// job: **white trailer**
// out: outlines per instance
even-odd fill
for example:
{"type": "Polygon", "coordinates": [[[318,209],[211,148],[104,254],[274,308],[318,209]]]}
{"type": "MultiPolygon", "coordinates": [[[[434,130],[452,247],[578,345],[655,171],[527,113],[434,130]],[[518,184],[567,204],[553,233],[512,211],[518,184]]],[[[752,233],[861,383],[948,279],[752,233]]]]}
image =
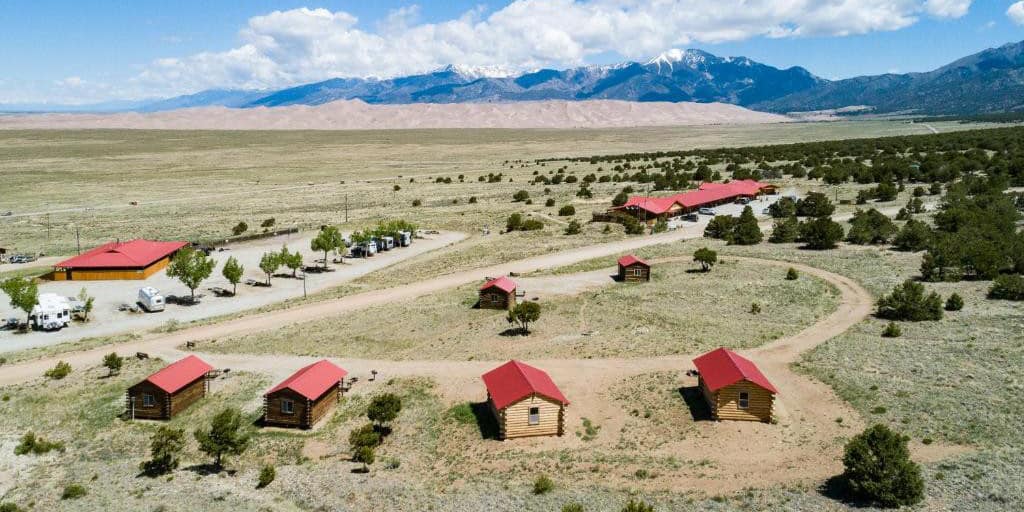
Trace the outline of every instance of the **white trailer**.
{"type": "Polygon", "coordinates": [[[29,319],[34,329],[39,329],[47,331],[58,330],[68,326],[71,320],[71,315],[70,306],[67,298],[53,293],[46,293],[38,295],[38,304],[31,311],[29,319]]]}
{"type": "Polygon", "coordinates": [[[395,241],[393,237],[387,236],[382,236],[380,243],[380,250],[385,251],[392,250],[395,246],[395,241]]]}
{"type": "Polygon", "coordinates": [[[156,288],[150,286],[139,288],[137,303],[145,312],[155,312],[164,311],[166,302],[165,299],[156,288]]]}
{"type": "Polygon", "coordinates": [[[407,231],[400,231],[399,233],[398,244],[402,247],[409,247],[412,243],[412,234],[407,231]]]}

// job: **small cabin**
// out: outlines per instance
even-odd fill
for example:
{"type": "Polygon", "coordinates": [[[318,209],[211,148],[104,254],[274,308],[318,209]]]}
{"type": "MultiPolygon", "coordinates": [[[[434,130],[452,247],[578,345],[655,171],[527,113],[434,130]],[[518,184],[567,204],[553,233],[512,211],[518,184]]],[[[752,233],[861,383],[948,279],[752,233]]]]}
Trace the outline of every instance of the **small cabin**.
{"type": "Polygon", "coordinates": [[[516,305],[516,293],[517,285],[514,281],[507,277],[502,276],[498,278],[489,280],[480,288],[478,306],[482,309],[510,309],[516,305]]]}
{"type": "Polygon", "coordinates": [[[733,420],[771,422],[773,417],[773,403],[777,390],[768,380],[753,362],[725,348],[720,348],[693,359],[699,376],[698,385],[703,396],[709,405],[712,417],[717,420],[733,420]]]}
{"type": "Polygon", "coordinates": [[[569,403],[547,373],[537,368],[513,360],[488,372],[482,376],[488,395],[488,404],[497,420],[500,440],[536,436],[560,436],[564,435],[565,408],[569,403]]]}
{"type": "Polygon", "coordinates": [[[343,394],[342,383],[347,371],[325,359],[302,368],[264,394],[264,411],[263,424],[269,426],[308,429],[312,427],[335,407],[343,394]]]}
{"type": "Polygon", "coordinates": [[[633,255],[628,255],[618,259],[618,280],[622,282],[641,282],[650,281],[651,273],[651,268],[649,263],[633,255]]]}
{"type": "Polygon", "coordinates": [[[193,354],[167,366],[127,390],[126,404],[130,417],[134,419],[168,420],[176,415],[207,394],[209,390],[209,374],[214,368],[193,354]]]}

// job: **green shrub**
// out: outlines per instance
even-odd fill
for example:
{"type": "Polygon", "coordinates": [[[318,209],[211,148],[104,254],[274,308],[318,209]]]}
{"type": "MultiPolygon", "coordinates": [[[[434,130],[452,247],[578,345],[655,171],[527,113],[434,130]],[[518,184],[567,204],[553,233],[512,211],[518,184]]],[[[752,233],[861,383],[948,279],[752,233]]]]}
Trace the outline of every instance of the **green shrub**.
{"type": "Polygon", "coordinates": [[[578,220],[573,219],[569,223],[565,229],[563,234],[570,235],[576,235],[582,233],[582,225],[578,220]]]}
{"type": "Polygon", "coordinates": [[[630,501],[623,507],[622,512],[654,512],[655,508],[651,504],[641,501],[636,501],[630,498],[630,501]]]}
{"type": "Polygon", "coordinates": [[[422,200],[420,199],[414,199],[412,202],[412,206],[415,207],[420,207],[422,204],[422,200]]]}
{"type": "Polygon", "coordinates": [[[0,512],[24,512],[24,509],[21,508],[14,503],[10,502],[4,502],[0,504],[0,512]]]}
{"type": "Polygon", "coordinates": [[[448,418],[460,424],[472,424],[476,422],[476,418],[471,404],[467,402],[462,402],[464,403],[457,404],[448,409],[445,415],[448,418]]]}
{"type": "Polygon", "coordinates": [[[267,487],[271,483],[272,483],[276,477],[276,471],[273,465],[267,464],[262,467],[259,474],[257,486],[258,489],[267,487]]]}
{"type": "Polygon", "coordinates": [[[240,221],[239,223],[232,228],[232,234],[236,236],[243,234],[244,232],[248,230],[248,225],[244,221],[240,221]]]}
{"type": "Polygon", "coordinates": [[[468,203],[471,204],[476,204],[478,201],[476,196],[472,196],[468,199],[468,203]]]}
{"type": "Polygon", "coordinates": [[[752,314],[760,314],[761,312],[761,307],[758,303],[754,302],[756,303],[752,303],[750,310],[751,315],[752,314]]]}
{"type": "Polygon", "coordinates": [[[903,321],[930,321],[941,320],[943,313],[943,304],[940,296],[934,292],[925,296],[925,289],[923,285],[912,280],[907,280],[901,285],[896,286],[891,294],[880,298],[877,305],[877,317],[885,319],[903,321]]]}
{"type": "Polygon", "coordinates": [[[59,361],[52,369],[48,370],[44,373],[45,377],[55,380],[60,380],[65,378],[71,373],[72,369],[69,363],[63,361],[59,361]]]}
{"type": "Polygon", "coordinates": [[[575,502],[571,502],[563,505],[560,512],[584,512],[584,507],[580,504],[575,502]]]}
{"type": "Polygon", "coordinates": [[[956,293],[952,293],[947,299],[945,303],[944,309],[947,311],[960,311],[964,306],[964,302],[961,296],[956,293]]]}
{"type": "Polygon", "coordinates": [[[995,278],[988,292],[987,298],[992,299],[1019,301],[1024,300],[1024,278],[1018,275],[1002,275],[995,278]]]}
{"type": "Polygon", "coordinates": [[[61,495],[61,500],[76,499],[81,498],[87,494],[86,488],[79,484],[68,484],[64,489],[61,495]]]}
{"type": "Polygon", "coordinates": [[[545,206],[547,207],[551,207],[555,206],[555,202],[554,198],[548,198],[545,202],[545,206]]]}
{"type": "Polygon", "coordinates": [[[924,498],[924,482],[920,474],[920,467],[910,459],[910,453],[907,447],[908,438],[893,431],[884,425],[879,424],[869,428],[849,441],[845,447],[843,460],[844,470],[842,477],[850,497],[859,501],[884,507],[897,507],[916,504],[924,498]]]}
{"type": "Polygon", "coordinates": [[[544,226],[543,222],[536,219],[527,219],[520,225],[520,230],[525,231],[542,230],[544,226]]]}
{"type": "Polygon", "coordinates": [[[23,435],[19,443],[14,450],[15,455],[21,455],[32,454],[39,455],[48,453],[54,450],[64,451],[65,448],[64,443],[60,442],[49,441],[36,436],[34,432],[30,431],[23,435]]]}
{"type": "Polygon", "coordinates": [[[901,337],[902,332],[898,324],[894,322],[890,322],[883,331],[881,335],[882,337],[891,338],[901,337]]]}
{"type": "Polygon", "coordinates": [[[843,227],[828,217],[822,217],[804,222],[799,225],[799,234],[798,241],[805,243],[807,249],[819,250],[832,249],[843,238],[844,232],[843,227]]]}
{"type": "Polygon", "coordinates": [[[515,192],[513,196],[513,202],[522,202],[527,200],[530,196],[528,191],[524,190],[520,190],[515,192]]]}
{"type": "Polygon", "coordinates": [[[787,271],[786,276],[786,280],[797,280],[798,278],[798,273],[796,269],[792,267],[790,267],[787,271]]]}
{"type": "Polygon", "coordinates": [[[261,223],[261,227],[265,228],[269,228],[274,226],[276,223],[276,219],[272,217],[273,218],[268,218],[262,221],[261,223]]]}
{"type": "Polygon", "coordinates": [[[564,205],[559,209],[558,214],[560,216],[570,216],[575,215],[576,211],[574,205],[564,205]]]}
{"type": "Polygon", "coordinates": [[[792,243],[797,241],[800,236],[799,232],[800,224],[796,217],[785,217],[787,218],[778,219],[774,222],[772,231],[768,241],[771,243],[792,243]]]}
{"type": "Polygon", "coordinates": [[[546,494],[554,489],[554,482],[550,478],[545,475],[541,475],[534,481],[532,493],[536,495],[546,494]]]}

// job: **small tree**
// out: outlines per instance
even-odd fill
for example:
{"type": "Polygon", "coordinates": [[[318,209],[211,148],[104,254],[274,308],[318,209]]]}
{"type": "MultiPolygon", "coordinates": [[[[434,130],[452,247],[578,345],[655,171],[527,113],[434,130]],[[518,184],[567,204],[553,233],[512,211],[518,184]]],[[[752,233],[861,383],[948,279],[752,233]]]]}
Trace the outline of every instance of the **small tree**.
{"type": "Polygon", "coordinates": [[[223,468],[223,458],[227,455],[238,455],[242,453],[248,448],[250,437],[248,433],[243,430],[244,419],[240,410],[230,407],[223,410],[214,417],[208,430],[194,430],[194,437],[198,441],[200,451],[214,457],[214,467],[219,470],[223,468]]]}
{"type": "Polygon", "coordinates": [[[886,507],[897,507],[916,504],[924,498],[924,482],[920,474],[920,467],[910,459],[910,453],[907,446],[908,438],[893,431],[884,425],[879,424],[869,428],[849,441],[845,447],[843,460],[844,470],[842,477],[852,498],[865,502],[886,507]]]}
{"type": "Polygon", "coordinates": [[[94,309],[95,301],[95,297],[89,295],[85,287],[83,287],[80,291],[77,297],[79,301],[82,305],[83,321],[88,321],[92,310],[94,309]]]}
{"type": "Polygon", "coordinates": [[[311,242],[311,250],[324,253],[324,268],[327,269],[328,255],[331,251],[344,247],[344,238],[336,226],[324,226],[317,235],[311,242]]]}
{"type": "Polygon", "coordinates": [[[567,235],[576,235],[582,233],[582,225],[578,220],[573,219],[569,223],[563,232],[567,235]]]}
{"type": "Polygon", "coordinates": [[[754,245],[760,243],[763,239],[763,234],[758,224],[758,222],[750,206],[746,206],[743,210],[733,229],[733,233],[729,243],[740,245],[754,245]]]}
{"type": "Polygon", "coordinates": [[[787,218],[778,219],[774,222],[772,232],[769,238],[769,243],[789,243],[796,242],[799,237],[799,223],[796,217],[785,217],[787,218]]]}
{"type": "Polygon", "coordinates": [[[353,462],[363,463],[362,472],[367,474],[369,471],[369,466],[375,462],[375,451],[373,447],[367,446],[363,446],[355,449],[352,456],[353,462]]]}
{"type": "Polygon", "coordinates": [[[244,273],[244,268],[234,256],[230,256],[222,268],[222,275],[233,286],[232,295],[237,294],[237,285],[241,280],[244,273]]]}
{"type": "Polygon", "coordinates": [[[555,206],[556,203],[554,198],[547,198],[545,202],[545,207],[551,207],[555,206]]]}
{"type": "Polygon", "coordinates": [[[896,286],[891,294],[881,297],[878,302],[876,315],[880,318],[901,321],[918,321],[941,320],[943,313],[943,304],[940,296],[935,291],[925,296],[925,289],[923,285],[912,280],[906,280],[903,284],[896,286]]]}
{"type": "Polygon", "coordinates": [[[509,311],[507,320],[511,324],[518,324],[520,331],[524,334],[529,335],[529,324],[539,320],[541,313],[541,308],[538,302],[525,301],[517,304],[509,311]]]}
{"type": "Polygon", "coordinates": [[[707,225],[704,232],[704,237],[708,238],[725,240],[731,243],[737,221],[735,217],[724,215],[720,215],[714,217],[707,225]]]}
{"type": "Polygon", "coordinates": [[[915,252],[926,249],[932,238],[932,230],[925,222],[911,219],[902,227],[893,239],[893,246],[896,250],[915,252]]]}
{"type": "Polygon", "coordinates": [[[944,309],[947,311],[960,311],[964,306],[964,302],[961,296],[956,293],[952,293],[947,299],[945,303],[944,309]]]}
{"type": "Polygon", "coordinates": [[[162,426],[154,433],[151,439],[150,446],[151,459],[141,464],[140,469],[150,476],[158,476],[169,472],[178,467],[179,457],[185,446],[185,430],[162,426]]]}
{"type": "Polygon", "coordinates": [[[828,217],[820,217],[801,223],[799,230],[800,236],[799,240],[805,243],[807,249],[819,250],[832,249],[843,238],[844,232],[842,226],[832,220],[828,217]]]}
{"type": "Polygon", "coordinates": [[[276,471],[273,465],[267,464],[262,467],[258,479],[257,488],[259,489],[267,487],[271,483],[273,482],[276,477],[276,471]]]}
{"type": "Polygon", "coordinates": [[[209,278],[216,265],[216,261],[210,258],[206,254],[187,245],[175,255],[167,269],[167,276],[176,278],[189,288],[192,299],[195,299],[195,291],[205,279],[209,278]]]}
{"type": "Polygon", "coordinates": [[[26,315],[30,315],[32,310],[38,303],[38,287],[33,280],[14,277],[0,282],[0,290],[7,294],[10,300],[10,305],[15,308],[23,311],[26,315]]]}
{"type": "Polygon", "coordinates": [[[530,196],[528,191],[524,190],[520,190],[515,192],[513,196],[513,202],[522,202],[527,200],[530,196]]]}
{"type": "Polygon", "coordinates": [[[559,209],[558,214],[560,216],[571,216],[575,215],[576,211],[574,205],[564,205],[559,209]]]}
{"type": "Polygon", "coordinates": [[[707,247],[696,250],[693,256],[693,261],[698,262],[701,266],[703,272],[708,272],[717,262],[717,253],[707,247]]]}
{"type": "Polygon", "coordinates": [[[773,218],[782,218],[791,217],[796,215],[796,203],[792,198],[786,197],[782,197],[768,207],[769,213],[773,218]]]}
{"type": "Polygon", "coordinates": [[[380,431],[386,431],[387,425],[391,423],[398,415],[402,407],[401,398],[391,392],[374,397],[367,409],[367,417],[379,427],[380,431]]]}
{"type": "Polygon", "coordinates": [[[269,252],[262,255],[259,265],[260,269],[266,274],[267,278],[266,284],[270,287],[272,275],[279,269],[281,263],[280,258],[280,254],[275,252],[269,252]]]}
{"type": "Polygon", "coordinates": [[[248,224],[243,221],[241,221],[231,229],[234,236],[238,236],[242,234],[248,230],[248,224]]]}
{"type": "Polygon", "coordinates": [[[523,221],[522,215],[519,213],[512,213],[508,218],[506,224],[506,228],[508,232],[516,231],[521,228],[523,221]]]}
{"type": "Polygon", "coordinates": [[[303,259],[302,255],[299,251],[289,252],[286,245],[282,247],[279,257],[280,257],[281,264],[288,268],[292,271],[292,276],[293,278],[297,276],[297,270],[303,266],[303,259]]]}
{"type": "Polygon", "coordinates": [[[994,279],[992,284],[987,294],[988,299],[1010,300],[1017,301],[1024,300],[1024,278],[1017,275],[1000,275],[994,279]]]}
{"type": "Polygon", "coordinates": [[[886,216],[875,209],[863,211],[858,209],[854,214],[851,223],[851,227],[847,236],[847,241],[857,245],[880,244],[887,243],[897,231],[896,225],[886,216]]]}
{"type": "Polygon", "coordinates": [[[119,356],[115,351],[106,355],[103,360],[103,366],[108,369],[108,376],[118,375],[123,365],[123,358],[119,356]]]}
{"type": "Polygon", "coordinates": [[[835,212],[835,207],[824,193],[816,192],[809,192],[805,198],[796,202],[796,215],[802,217],[813,217],[818,218],[831,216],[835,212]]]}
{"type": "Polygon", "coordinates": [[[798,273],[796,269],[792,267],[791,267],[787,270],[786,279],[787,280],[797,280],[798,278],[798,273]]]}
{"type": "Polygon", "coordinates": [[[276,222],[276,219],[272,217],[273,218],[268,218],[262,221],[261,223],[261,227],[265,228],[269,228],[274,226],[276,222]]]}

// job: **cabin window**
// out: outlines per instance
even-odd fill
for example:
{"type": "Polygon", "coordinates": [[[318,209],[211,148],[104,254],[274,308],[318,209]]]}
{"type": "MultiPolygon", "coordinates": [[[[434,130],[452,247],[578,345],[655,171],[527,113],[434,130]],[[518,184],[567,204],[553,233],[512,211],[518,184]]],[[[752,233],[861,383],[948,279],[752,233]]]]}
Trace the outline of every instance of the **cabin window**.
{"type": "Polygon", "coordinates": [[[530,407],[529,410],[529,416],[528,420],[530,425],[538,425],[540,421],[539,416],[539,407],[530,407]]]}
{"type": "Polygon", "coordinates": [[[638,277],[642,277],[643,273],[643,269],[638,267],[632,269],[633,273],[634,276],[638,277]]]}
{"type": "Polygon", "coordinates": [[[153,395],[144,393],[142,396],[143,400],[143,406],[146,407],[153,407],[155,404],[155,400],[153,395]]]}
{"type": "Polygon", "coordinates": [[[749,392],[739,392],[738,407],[742,409],[747,409],[749,406],[749,392]]]}
{"type": "Polygon", "coordinates": [[[294,414],[294,404],[293,400],[287,399],[281,399],[281,412],[284,414],[294,414]]]}

